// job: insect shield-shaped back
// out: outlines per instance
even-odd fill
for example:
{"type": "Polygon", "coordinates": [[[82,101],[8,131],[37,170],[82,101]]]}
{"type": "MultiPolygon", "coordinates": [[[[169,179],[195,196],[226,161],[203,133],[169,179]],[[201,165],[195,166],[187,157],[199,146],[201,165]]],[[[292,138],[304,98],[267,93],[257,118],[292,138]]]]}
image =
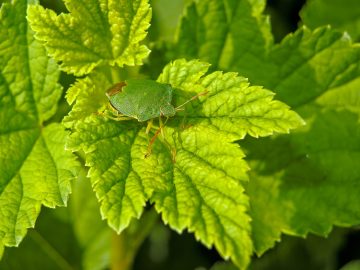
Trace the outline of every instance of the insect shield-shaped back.
{"type": "Polygon", "coordinates": [[[176,111],[171,103],[172,99],[172,94],[173,88],[167,84],[162,84],[151,80],[137,79],[130,79],[116,84],[108,90],[106,94],[109,99],[110,103],[117,111],[126,116],[136,119],[141,122],[162,116],[170,117],[175,115],[176,111]]]}

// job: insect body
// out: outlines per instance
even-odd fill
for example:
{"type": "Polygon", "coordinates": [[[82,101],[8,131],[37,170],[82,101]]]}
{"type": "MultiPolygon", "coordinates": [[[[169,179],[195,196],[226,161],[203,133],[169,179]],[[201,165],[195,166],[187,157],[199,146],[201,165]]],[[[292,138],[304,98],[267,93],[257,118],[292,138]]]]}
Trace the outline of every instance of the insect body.
{"type": "Polygon", "coordinates": [[[170,117],[175,115],[176,109],[171,105],[173,88],[168,84],[157,83],[156,81],[140,79],[130,79],[116,84],[108,90],[106,94],[108,97],[112,107],[123,115],[128,117],[137,119],[140,123],[161,116],[170,117]]]}
{"type": "MultiPolygon", "coordinates": [[[[173,88],[168,84],[159,83],[155,81],[142,79],[131,79],[116,84],[109,89],[106,93],[113,111],[115,111],[116,117],[108,116],[108,118],[116,120],[123,120],[136,119],[140,122],[148,121],[148,125],[145,132],[148,134],[152,126],[152,119],[159,117],[159,127],[152,138],[149,143],[148,150],[144,157],[150,156],[152,145],[160,134],[164,135],[163,132],[163,128],[167,120],[163,123],[161,119],[162,115],[167,118],[174,116],[184,105],[200,96],[207,94],[207,91],[199,93],[188,100],[178,107],[174,107],[171,103],[172,99],[173,88]]],[[[175,163],[175,157],[176,151],[172,149],[173,160],[175,163]]],[[[163,136],[166,144],[171,147],[171,145],[165,140],[165,136],[163,136]]]]}

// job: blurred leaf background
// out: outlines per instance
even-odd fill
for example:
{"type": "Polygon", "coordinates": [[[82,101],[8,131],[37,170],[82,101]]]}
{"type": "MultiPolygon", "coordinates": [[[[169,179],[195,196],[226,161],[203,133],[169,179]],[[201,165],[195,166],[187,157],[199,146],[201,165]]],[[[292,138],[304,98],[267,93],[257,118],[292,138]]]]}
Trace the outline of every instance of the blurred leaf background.
{"type": "MultiPolygon", "coordinates": [[[[100,216],[98,203],[85,176],[87,172],[83,172],[78,181],[73,183],[73,193],[67,208],[47,209],[43,207],[35,229],[31,229],[19,248],[7,248],[0,263],[0,269],[39,269],[110,269],[110,244],[113,233],[100,216]]],[[[318,270],[316,269],[333,270],[337,269],[348,270],[360,269],[360,230],[356,228],[349,229],[335,228],[327,239],[311,235],[304,239],[284,235],[282,241],[260,258],[254,257],[250,269],[256,270],[267,269],[318,270]]],[[[152,232],[140,248],[134,266],[134,270],[180,270],[189,269],[204,270],[209,269],[228,270],[233,269],[231,265],[216,262],[222,260],[214,249],[209,250],[196,241],[193,236],[187,233],[180,235],[163,225],[159,220],[152,232]]],[[[287,34],[294,31],[304,23],[312,28],[326,24],[348,31],[355,41],[360,41],[360,0],[348,0],[345,5],[342,0],[333,1],[334,5],[329,4],[327,0],[268,0],[266,11],[271,17],[272,30],[277,43],[287,34]],[[301,11],[306,6],[307,12],[301,11]]],[[[164,57],[152,42],[160,39],[164,42],[163,47],[168,42],[173,40],[177,24],[185,6],[191,0],[152,0],[153,20],[148,39],[152,52],[151,56],[161,69],[164,57]]],[[[67,12],[61,0],[44,0],[40,3],[58,12],[67,12]]],[[[68,112],[69,108],[63,97],[59,105],[57,113],[50,121],[57,122],[68,112]]],[[[66,88],[75,81],[74,77],[62,73],[60,83],[66,88]]],[[[158,70],[143,66],[153,76],[158,75],[158,70]]]]}

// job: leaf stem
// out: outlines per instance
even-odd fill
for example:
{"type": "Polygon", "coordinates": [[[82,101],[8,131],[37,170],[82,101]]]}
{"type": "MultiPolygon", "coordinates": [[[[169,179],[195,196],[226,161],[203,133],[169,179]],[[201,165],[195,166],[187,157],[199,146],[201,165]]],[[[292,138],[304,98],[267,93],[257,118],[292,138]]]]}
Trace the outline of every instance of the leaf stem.
{"type": "Polygon", "coordinates": [[[5,249],[4,245],[0,244],[0,261],[4,253],[4,249],[5,249]]]}
{"type": "Polygon", "coordinates": [[[40,233],[39,233],[35,230],[31,230],[30,232],[29,230],[29,235],[33,240],[35,242],[39,245],[44,252],[48,254],[49,257],[53,259],[60,269],[65,270],[72,270],[73,268],[64,258],[53,246],[49,244],[49,242],[44,239],[40,233]]]}
{"type": "Polygon", "coordinates": [[[115,232],[113,233],[111,251],[111,270],[131,270],[133,265],[134,259],[136,255],[138,250],[143,242],[151,231],[157,220],[157,215],[154,209],[151,209],[143,214],[140,220],[133,220],[128,228],[119,235],[115,232]]]}

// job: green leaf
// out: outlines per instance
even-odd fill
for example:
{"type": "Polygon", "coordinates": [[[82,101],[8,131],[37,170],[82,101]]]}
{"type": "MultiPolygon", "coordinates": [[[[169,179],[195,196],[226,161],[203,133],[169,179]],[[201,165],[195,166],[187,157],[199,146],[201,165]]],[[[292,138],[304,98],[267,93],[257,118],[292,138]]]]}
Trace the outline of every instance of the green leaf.
{"type": "Polygon", "coordinates": [[[317,99],[317,103],[325,107],[330,108],[334,110],[347,110],[359,114],[360,112],[360,97],[359,93],[360,85],[360,70],[359,72],[360,65],[354,64],[351,68],[353,72],[353,75],[350,74],[350,79],[344,79],[346,81],[335,84],[332,88],[317,99]]]}
{"type": "Polygon", "coordinates": [[[61,206],[65,205],[71,189],[70,183],[74,176],[77,163],[72,155],[64,151],[64,143],[67,132],[58,124],[51,124],[44,127],[44,121],[50,119],[57,109],[57,103],[61,95],[61,87],[57,83],[59,72],[55,63],[47,58],[44,49],[33,39],[33,35],[26,22],[27,1],[17,0],[10,4],[5,2],[0,8],[0,97],[0,143],[1,147],[0,154],[0,246],[17,246],[25,235],[27,228],[33,227],[42,205],[49,207],[61,206]]]}
{"type": "Polygon", "coordinates": [[[291,35],[289,35],[279,44],[274,46],[268,50],[268,54],[266,58],[262,60],[261,69],[250,63],[234,61],[228,68],[232,70],[239,70],[254,81],[274,90],[278,98],[293,107],[300,107],[312,102],[329,90],[333,88],[348,84],[355,80],[359,73],[358,63],[359,55],[359,47],[353,45],[348,36],[335,31],[327,27],[317,29],[313,31],[303,27],[291,35]]]}
{"type": "Polygon", "coordinates": [[[281,137],[267,140],[261,143],[250,142],[247,148],[252,150],[248,157],[249,160],[254,160],[253,166],[253,174],[247,190],[252,199],[252,211],[254,238],[260,253],[266,250],[274,240],[278,240],[281,232],[304,236],[309,232],[324,235],[330,232],[333,225],[344,226],[350,226],[358,223],[360,216],[358,211],[360,191],[358,181],[360,171],[357,169],[360,157],[360,129],[357,116],[348,112],[337,112],[325,110],[312,115],[313,119],[308,130],[296,133],[287,138],[281,137]]]}
{"type": "MultiPolygon", "coordinates": [[[[248,151],[257,157],[260,167],[271,167],[271,174],[257,171],[255,167],[249,193],[252,200],[254,237],[257,251],[261,253],[274,244],[280,237],[281,232],[303,236],[310,232],[326,236],[334,225],[349,226],[357,224],[360,217],[357,211],[358,205],[359,189],[355,187],[360,174],[358,167],[359,159],[357,142],[359,138],[358,129],[358,116],[346,111],[359,113],[356,107],[357,99],[352,98],[359,95],[360,59],[360,47],[352,44],[348,37],[328,28],[321,28],[311,32],[304,27],[274,48],[266,61],[273,64],[273,76],[269,76],[267,72],[258,72],[257,80],[276,91],[280,99],[292,105],[305,119],[308,124],[306,128],[274,144],[271,140],[263,145],[264,149],[277,148],[279,152],[287,153],[276,155],[272,161],[268,152],[262,156],[255,155],[259,149],[252,144],[248,151]],[[259,194],[261,190],[265,191],[268,203],[264,205],[259,194]],[[266,224],[264,216],[272,216],[270,228],[266,224]],[[274,189],[269,197],[270,188],[269,183],[274,189]],[[338,142],[354,142],[348,144],[338,142]],[[274,163],[277,158],[279,165],[274,163]]],[[[249,66],[250,72],[255,73],[249,66]]]]}
{"type": "Polygon", "coordinates": [[[112,231],[105,222],[101,220],[97,200],[94,193],[91,188],[89,180],[85,176],[85,170],[81,168],[79,177],[71,183],[73,188],[69,202],[69,206],[55,209],[44,209],[41,213],[36,223],[36,228],[29,231],[27,236],[18,248],[10,248],[6,249],[3,259],[0,263],[0,269],[27,269],[31,270],[44,269],[57,269],[61,270],[68,269],[74,269],[99,270],[108,268],[110,264],[110,252],[112,231]],[[36,256],[33,254],[36,249],[36,256]]]}
{"type": "Polygon", "coordinates": [[[360,260],[353,260],[351,261],[341,268],[340,270],[354,270],[359,269],[360,265],[360,260]]]}
{"type": "Polygon", "coordinates": [[[230,62],[240,60],[249,64],[260,67],[258,57],[265,57],[265,48],[269,47],[273,41],[270,28],[269,18],[261,14],[267,3],[263,0],[220,1],[216,0],[206,0],[204,1],[194,1],[186,10],[185,16],[182,19],[177,38],[175,48],[176,57],[185,57],[190,59],[199,58],[212,64],[215,69],[222,69],[228,66],[230,62]]]}
{"type": "MultiPolygon", "coordinates": [[[[176,60],[165,67],[157,81],[170,84],[175,88],[174,105],[178,106],[191,97],[206,90],[208,93],[186,105],[183,112],[168,120],[162,133],[152,147],[151,156],[144,158],[149,152],[149,140],[157,132],[155,127],[147,137],[144,125],[133,120],[117,122],[106,119],[93,113],[77,114],[72,123],[73,132],[66,146],[73,151],[84,151],[93,187],[101,204],[101,210],[103,217],[108,219],[109,225],[119,232],[128,226],[131,218],[140,216],[146,201],[149,200],[155,204],[155,209],[162,214],[163,220],[180,233],[185,229],[195,233],[196,238],[209,247],[214,245],[223,257],[232,259],[237,265],[245,267],[249,262],[252,251],[248,198],[244,193],[243,183],[247,181],[248,166],[243,159],[244,155],[240,147],[232,142],[243,138],[246,133],[255,136],[264,136],[277,132],[285,132],[303,124],[302,119],[281,102],[273,101],[271,92],[260,87],[249,86],[246,79],[239,77],[235,74],[216,72],[205,75],[210,65],[197,61],[176,60]]],[[[94,105],[90,98],[86,85],[93,85],[92,95],[97,96],[104,95],[108,83],[105,79],[94,82],[91,77],[77,81],[71,92],[78,96],[74,106],[75,112],[97,110],[104,107],[103,99],[98,99],[98,105],[94,105]]]]}
{"type": "Polygon", "coordinates": [[[72,230],[72,225],[70,222],[68,212],[68,208],[59,208],[55,209],[43,209],[36,223],[36,229],[31,229],[24,240],[18,248],[7,248],[1,261],[0,262],[0,269],[21,269],[34,270],[41,269],[68,270],[78,268],[78,263],[81,258],[81,250],[77,243],[72,230]]]}
{"type": "MultiPolygon", "coordinates": [[[[279,44],[272,44],[269,34],[269,25],[261,14],[263,1],[252,2],[252,7],[240,16],[230,16],[240,12],[235,5],[218,3],[214,0],[205,0],[194,4],[182,20],[179,36],[184,38],[189,32],[189,39],[179,38],[175,50],[179,56],[209,58],[212,64],[226,70],[236,71],[250,79],[252,83],[262,85],[274,91],[279,99],[287,103],[305,118],[307,126],[289,136],[279,136],[254,142],[249,138],[239,144],[246,147],[252,169],[249,185],[246,189],[250,199],[254,246],[258,254],[262,253],[280,239],[281,233],[305,236],[309,231],[322,235],[328,234],[333,225],[349,226],[357,224],[360,218],[358,211],[359,205],[359,188],[357,183],[360,176],[359,162],[358,105],[360,68],[360,45],[352,43],[348,35],[337,32],[328,27],[319,28],[313,31],[303,27],[294,33],[289,35],[279,44]],[[220,34],[216,37],[212,36],[221,29],[227,38],[226,46],[214,46],[214,51],[210,52],[202,49],[223,39],[220,34]],[[226,26],[215,27],[218,17],[226,14],[226,26]],[[198,40],[202,41],[194,48],[201,48],[196,50],[190,50],[190,43],[198,40]],[[211,29],[212,35],[203,35],[200,27],[211,29]],[[239,27],[244,22],[253,22],[245,27],[239,27]],[[193,27],[184,28],[187,24],[193,27]]],[[[238,1],[239,5],[249,4],[249,1],[238,1]]]]}
{"type": "Polygon", "coordinates": [[[193,96],[194,92],[209,91],[204,100],[200,103],[193,103],[192,107],[185,112],[184,117],[189,118],[188,124],[193,125],[200,125],[207,128],[211,128],[219,134],[223,134],[229,137],[229,140],[235,140],[242,139],[247,134],[255,137],[272,135],[274,132],[281,133],[288,133],[290,129],[298,127],[302,120],[298,115],[291,111],[287,105],[278,101],[273,100],[274,94],[270,91],[257,86],[250,86],[246,78],[237,76],[237,73],[230,73],[214,72],[205,77],[201,80],[199,85],[193,84],[206,72],[208,67],[201,63],[194,61],[177,60],[165,68],[158,81],[164,83],[169,83],[173,86],[184,90],[191,93],[183,96],[180,103],[177,99],[177,105],[179,105],[193,96]],[[199,70],[195,70],[198,66],[199,70]],[[193,71],[195,75],[191,75],[193,71]]]}
{"type": "MultiPolygon", "coordinates": [[[[284,101],[291,106],[300,106],[322,95],[327,90],[347,84],[355,80],[358,73],[358,46],[354,46],[348,36],[325,27],[312,31],[304,27],[289,35],[279,44],[273,45],[269,36],[269,25],[267,21],[261,14],[264,1],[257,1],[240,16],[227,17],[227,25],[224,35],[228,38],[224,48],[216,48],[211,52],[206,52],[204,56],[199,52],[192,53],[190,47],[193,42],[202,38],[201,47],[210,42],[215,42],[215,38],[203,37],[199,31],[193,33],[191,40],[180,37],[175,49],[186,45],[186,48],[176,55],[207,60],[210,54],[218,53],[219,57],[210,59],[210,63],[224,70],[236,71],[245,77],[250,78],[252,83],[264,86],[275,91],[279,99],[284,101]],[[247,27],[244,22],[253,22],[247,27]],[[251,33],[251,39],[246,33],[251,33]]],[[[182,25],[189,23],[201,22],[206,28],[219,30],[211,24],[219,18],[215,14],[221,13],[228,14],[228,7],[215,0],[204,0],[195,5],[198,14],[186,15],[182,20],[182,25]],[[217,4],[217,12],[208,18],[206,11],[210,9],[217,4]]],[[[242,8],[235,6],[231,6],[231,10],[237,14],[242,8]]],[[[240,1],[238,5],[248,5],[250,0],[240,1]]],[[[184,35],[188,32],[180,28],[179,36],[184,35]]],[[[191,27],[194,32],[195,27],[191,27]]]]}
{"type": "Polygon", "coordinates": [[[163,41],[161,40],[169,41],[173,39],[175,31],[177,27],[178,21],[186,3],[191,0],[174,0],[170,1],[166,0],[153,0],[150,2],[153,9],[153,16],[152,25],[150,29],[150,37],[157,41],[163,41]]]}
{"type": "Polygon", "coordinates": [[[63,122],[66,127],[71,127],[78,121],[92,115],[98,111],[103,107],[107,105],[108,101],[104,91],[100,91],[97,89],[106,89],[111,86],[111,83],[106,76],[102,73],[97,72],[93,72],[93,73],[81,80],[76,81],[68,90],[66,96],[69,105],[73,105],[72,109],[66,117],[65,115],[63,122]]]}
{"type": "Polygon", "coordinates": [[[270,269],[285,270],[289,269],[289,265],[291,265],[291,269],[296,270],[301,270],[306,269],[310,270],[327,269],[331,269],[338,268],[338,255],[346,244],[346,240],[349,235],[351,235],[351,229],[335,229],[327,238],[311,235],[309,235],[306,239],[289,236],[283,236],[280,243],[273,249],[267,252],[259,258],[254,258],[251,263],[249,269],[254,270],[270,269]]]}
{"type": "Polygon", "coordinates": [[[246,164],[242,159],[244,155],[238,146],[220,141],[216,133],[200,127],[194,127],[178,132],[169,127],[166,131],[167,139],[171,145],[172,150],[176,150],[175,162],[173,161],[169,148],[165,143],[154,146],[150,157],[145,161],[143,157],[147,150],[148,142],[143,130],[135,144],[140,146],[140,155],[133,162],[147,189],[147,193],[151,194],[151,201],[155,203],[156,210],[161,213],[164,222],[169,224],[172,228],[180,232],[186,228],[191,232],[195,232],[195,237],[208,247],[215,245],[221,255],[226,258],[230,257],[239,265],[247,265],[252,251],[252,245],[250,237],[250,220],[246,212],[248,205],[248,200],[241,183],[247,180],[246,172],[248,168],[246,164]]]}
{"type": "Polygon", "coordinates": [[[300,13],[303,23],[312,28],[314,28],[329,24],[334,27],[347,32],[351,35],[353,39],[359,41],[360,39],[360,15],[359,2],[356,0],[309,0],[303,8],[300,13]]]}
{"type": "Polygon", "coordinates": [[[101,213],[103,217],[108,219],[110,226],[119,232],[126,228],[129,224],[133,216],[139,218],[145,205],[146,200],[141,180],[135,171],[133,170],[131,162],[132,158],[130,151],[139,130],[139,127],[133,123],[123,125],[111,122],[96,116],[90,116],[85,122],[80,121],[76,126],[76,132],[72,135],[70,140],[67,145],[68,148],[76,151],[81,149],[85,151],[86,157],[86,165],[90,167],[88,175],[92,181],[93,188],[96,193],[98,199],[101,203],[101,213]]]}
{"type": "Polygon", "coordinates": [[[124,0],[118,1],[114,0],[106,1],[102,0],[82,1],[66,0],[65,4],[70,13],[57,15],[53,10],[45,9],[39,5],[34,5],[29,7],[28,19],[32,28],[36,33],[36,39],[42,41],[51,57],[57,61],[61,62],[61,68],[65,71],[79,76],[90,73],[96,66],[112,65],[110,66],[138,65],[142,63],[143,59],[147,57],[149,51],[145,45],[139,44],[146,36],[146,30],[148,29],[151,17],[151,10],[147,0],[140,0],[130,1],[124,0]]]}

